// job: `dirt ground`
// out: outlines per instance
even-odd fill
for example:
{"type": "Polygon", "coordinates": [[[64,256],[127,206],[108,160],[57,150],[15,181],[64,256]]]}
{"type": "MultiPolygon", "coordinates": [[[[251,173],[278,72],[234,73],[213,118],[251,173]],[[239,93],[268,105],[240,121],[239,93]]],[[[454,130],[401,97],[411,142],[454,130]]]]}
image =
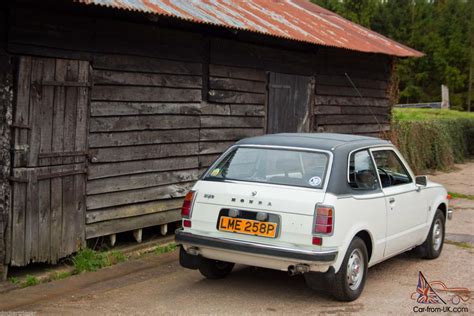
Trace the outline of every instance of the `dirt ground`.
{"type": "MultiPolygon", "coordinates": [[[[272,314],[367,314],[371,315],[392,314],[413,314],[416,307],[423,307],[410,298],[417,286],[418,271],[422,271],[429,281],[440,280],[450,287],[465,287],[474,290],[474,201],[462,199],[452,203],[455,208],[454,219],[447,224],[447,242],[439,259],[430,261],[418,259],[414,253],[405,253],[375,266],[370,269],[364,293],[356,302],[346,303],[335,302],[323,292],[314,292],[307,288],[301,276],[290,277],[284,272],[238,266],[226,280],[205,280],[198,272],[181,268],[177,262],[178,254],[174,252],[161,255],[149,255],[137,260],[128,261],[106,269],[40,285],[12,291],[0,296],[0,311],[36,312],[40,314],[97,314],[106,315],[129,314],[272,314]]],[[[432,180],[445,184],[449,191],[474,195],[474,163],[460,165],[456,172],[429,176],[432,180]]],[[[469,309],[465,314],[473,314],[473,298],[466,303],[458,305],[469,309]]]]}

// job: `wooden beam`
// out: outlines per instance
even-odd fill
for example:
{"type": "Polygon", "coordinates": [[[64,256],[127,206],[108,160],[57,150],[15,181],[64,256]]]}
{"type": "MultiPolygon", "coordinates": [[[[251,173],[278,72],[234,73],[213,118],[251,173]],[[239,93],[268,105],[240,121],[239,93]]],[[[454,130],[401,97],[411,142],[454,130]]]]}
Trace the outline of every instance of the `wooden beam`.
{"type": "Polygon", "coordinates": [[[86,238],[88,239],[132,230],[142,228],[159,225],[179,221],[181,217],[179,209],[167,211],[128,218],[120,219],[116,219],[108,221],[95,223],[86,225],[86,238]]]}

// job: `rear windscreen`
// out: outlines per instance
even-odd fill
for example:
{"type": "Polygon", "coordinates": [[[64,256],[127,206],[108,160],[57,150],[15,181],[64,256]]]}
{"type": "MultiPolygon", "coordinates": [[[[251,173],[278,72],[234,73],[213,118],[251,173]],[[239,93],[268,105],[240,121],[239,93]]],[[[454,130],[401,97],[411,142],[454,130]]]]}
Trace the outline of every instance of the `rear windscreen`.
{"type": "Polygon", "coordinates": [[[250,147],[239,147],[229,152],[215,165],[211,167],[205,175],[203,179],[216,181],[223,180],[234,180],[305,187],[312,188],[322,188],[328,164],[328,155],[320,152],[262,148],[250,147]]]}

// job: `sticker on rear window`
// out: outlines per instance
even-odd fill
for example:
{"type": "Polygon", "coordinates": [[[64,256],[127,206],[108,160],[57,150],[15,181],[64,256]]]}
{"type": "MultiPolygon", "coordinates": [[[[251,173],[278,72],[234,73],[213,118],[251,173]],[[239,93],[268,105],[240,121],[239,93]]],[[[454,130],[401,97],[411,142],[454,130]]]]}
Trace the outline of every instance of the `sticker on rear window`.
{"type": "Polygon", "coordinates": [[[314,186],[318,186],[320,185],[322,181],[320,177],[316,176],[313,177],[308,180],[309,185],[314,186]]]}

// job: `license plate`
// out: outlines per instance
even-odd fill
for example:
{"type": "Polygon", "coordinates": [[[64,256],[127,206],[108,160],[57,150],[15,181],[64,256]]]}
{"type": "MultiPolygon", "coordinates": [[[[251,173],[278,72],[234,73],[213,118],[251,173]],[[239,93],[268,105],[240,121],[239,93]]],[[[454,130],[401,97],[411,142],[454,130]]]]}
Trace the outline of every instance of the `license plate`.
{"type": "Polygon", "coordinates": [[[246,234],[260,236],[274,238],[276,235],[277,227],[276,223],[267,222],[263,222],[252,220],[222,216],[219,223],[219,230],[246,234]]]}

